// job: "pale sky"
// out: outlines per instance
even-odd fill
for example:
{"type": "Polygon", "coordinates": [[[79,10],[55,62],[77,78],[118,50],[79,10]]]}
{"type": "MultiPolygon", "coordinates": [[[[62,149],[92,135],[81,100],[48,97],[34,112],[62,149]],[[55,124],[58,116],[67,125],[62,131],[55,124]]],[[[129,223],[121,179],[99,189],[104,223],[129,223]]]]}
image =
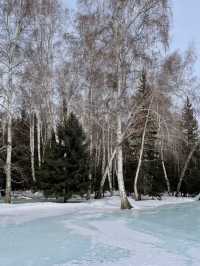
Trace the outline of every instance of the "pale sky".
{"type": "MultiPolygon", "coordinates": [[[[173,17],[171,32],[171,51],[176,50],[185,51],[189,46],[193,45],[196,49],[197,54],[199,58],[197,61],[196,68],[197,74],[200,75],[200,0],[170,0],[172,5],[173,17]]],[[[76,8],[76,0],[62,0],[68,8],[76,8]]]]}
{"type": "Polygon", "coordinates": [[[173,16],[173,22],[171,36],[171,50],[180,49],[178,50],[184,51],[191,45],[195,46],[198,57],[199,57],[196,65],[196,69],[199,76],[200,74],[200,0],[171,0],[172,4],[173,16]]]}

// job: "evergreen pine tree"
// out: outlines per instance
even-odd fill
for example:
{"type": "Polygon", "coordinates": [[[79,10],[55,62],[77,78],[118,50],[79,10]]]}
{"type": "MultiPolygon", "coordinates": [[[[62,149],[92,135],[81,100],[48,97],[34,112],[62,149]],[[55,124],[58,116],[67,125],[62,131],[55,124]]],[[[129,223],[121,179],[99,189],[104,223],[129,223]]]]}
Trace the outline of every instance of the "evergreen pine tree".
{"type": "Polygon", "coordinates": [[[44,162],[41,168],[38,172],[39,178],[39,186],[44,192],[46,196],[63,197],[65,202],[73,193],[75,193],[83,195],[87,190],[88,182],[88,149],[86,141],[86,137],[84,132],[75,115],[72,112],[66,120],[65,118],[63,124],[59,125],[58,130],[58,134],[59,142],[57,143],[54,136],[52,136],[52,139],[47,150],[44,162]]]}
{"type": "Polygon", "coordinates": [[[31,174],[30,157],[29,135],[29,121],[28,116],[26,110],[26,109],[23,105],[21,112],[21,116],[20,116],[15,119],[13,119],[13,138],[12,143],[13,147],[12,156],[12,187],[14,190],[17,189],[30,189],[32,184],[31,174]]]}
{"type": "Polygon", "coordinates": [[[194,115],[194,111],[191,103],[190,102],[189,97],[187,97],[183,110],[182,119],[183,123],[182,121],[183,134],[187,143],[188,150],[189,149],[194,145],[197,140],[198,134],[198,123],[194,115]]]}
{"type": "Polygon", "coordinates": [[[59,129],[59,136],[61,143],[63,143],[65,147],[64,161],[65,163],[66,185],[66,191],[69,195],[75,192],[79,192],[81,195],[87,191],[88,181],[89,160],[88,147],[85,134],[82,127],[76,117],[72,112],[67,119],[64,126],[59,129]]]}
{"type": "MultiPolygon", "coordinates": [[[[132,154],[133,161],[137,163],[141,146],[142,136],[147,115],[149,106],[151,101],[152,90],[149,84],[147,79],[147,75],[144,69],[141,74],[141,79],[140,77],[138,89],[135,96],[135,101],[140,108],[134,119],[133,124],[133,128],[131,128],[131,136],[129,139],[129,143],[132,154]]],[[[150,193],[152,186],[153,179],[155,174],[151,174],[156,172],[152,170],[152,166],[154,169],[154,162],[157,158],[156,144],[157,132],[157,125],[156,121],[155,116],[151,111],[150,113],[145,136],[145,140],[142,166],[140,170],[140,176],[138,184],[138,189],[140,193],[150,193]]]]}
{"type": "MultiPolygon", "coordinates": [[[[133,122],[133,127],[131,137],[129,140],[130,145],[133,153],[137,158],[141,144],[141,138],[143,131],[151,99],[152,92],[151,88],[148,83],[147,78],[146,71],[144,70],[143,69],[139,83],[138,89],[135,96],[135,100],[138,106],[140,107],[138,112],[133,122]]],[[[146,161],[154,159],[156,155],[155,150],[155,144],[157,131],[157,127],[155,117],[152,113],[150,113],[150,117],[148,121],[146,133],[145,142],[144,152],[143,156],[146,161]]]]}
{"type": "MultiPolygon", "coordinates": [[[[184,140],[182,143],[182,152],[183,158],[187,158],[188,155],[192,148],[198,140],[198,124],[197,120],[194,115],[194,111],[191,102],[190,103],[189,97],[187,97],[182,113],[182,122],[181,124],[182,128],[182,132],[184,140]]],[[[200,154],[199,150],[196,150],[193,155],[192,159],[190,162],[184,177],[183,183],[181,188],[183,193],[187,193],[186,192],[191,194],[199,191],[200,189],[199,168],[200,154]]]]}
{"type": "Polygon", "coordinates": [[[55,137],[53,131],[52,133],[52,137],[46,149],[44,162],[43,163],[41,167],[37,172],[38,178],[38,184],[39,188],[43,190],[46,197],[51,196],[58,198],[59,197],[64,197],[65,195],[65,182],[64,161],[64,150],[63,146],[59,143],[56,142],[55,137]]]}

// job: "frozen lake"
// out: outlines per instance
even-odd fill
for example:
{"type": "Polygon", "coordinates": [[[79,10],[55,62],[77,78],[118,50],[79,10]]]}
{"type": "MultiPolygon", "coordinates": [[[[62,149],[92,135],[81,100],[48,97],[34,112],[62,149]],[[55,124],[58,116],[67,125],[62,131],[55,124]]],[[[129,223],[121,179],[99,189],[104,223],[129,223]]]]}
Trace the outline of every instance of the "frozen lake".
{"type": "Polygon", "coordinates": [[[98,265],[155,266],[200,266],[200,202],[190,202],[188,203],[146,209],[146,210],[120,211],[116,208],[105,209],[101,208],[87,207],[83,204],[74,208],[70,206],[70,211],[62,212],[56,212],[56,207],[52,208],[53,216],[49,217],[45,215],[45,210],[40,210],[44,215],[40,216],[34,215],[34,208],[29,212],[25,209],[15,210],[15,216],[6,207],[6,211],[0,212],[0,233],[1,237],[0,248],[0,265],[5,266],[52,266],[89,265],[94,266],[98,265]]]}

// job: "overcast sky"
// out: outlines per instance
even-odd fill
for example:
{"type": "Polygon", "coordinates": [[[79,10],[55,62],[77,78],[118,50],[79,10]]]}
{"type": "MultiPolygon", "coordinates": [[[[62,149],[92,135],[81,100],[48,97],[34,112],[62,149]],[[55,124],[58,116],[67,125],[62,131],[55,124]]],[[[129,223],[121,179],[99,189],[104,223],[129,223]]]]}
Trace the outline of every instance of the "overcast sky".
{"type": "Polygon", "coordinates": [[[186,50],[190,45],[194,45],[195,48],[199,58],[196,67],[198,74],[200,74],[200,0],[172,0],[173,16],[173,21],[171,37],[171,50],[178,49],[182,51],[186,50]]]}
{"type": "MultiPolygon", "coordinates": [[[[197,62],[196,69],[198,74],[200,75],[200,0],[171,0],[172,6],[173,15],[173,19],[171,33],[171,51],[178,49],[184,52],[190,45],[194,45],[199,58],[197,62]]],[[[67,6],[71,8],[76,8],[76,0],[62,0],[65,4],[67,6]]]]}

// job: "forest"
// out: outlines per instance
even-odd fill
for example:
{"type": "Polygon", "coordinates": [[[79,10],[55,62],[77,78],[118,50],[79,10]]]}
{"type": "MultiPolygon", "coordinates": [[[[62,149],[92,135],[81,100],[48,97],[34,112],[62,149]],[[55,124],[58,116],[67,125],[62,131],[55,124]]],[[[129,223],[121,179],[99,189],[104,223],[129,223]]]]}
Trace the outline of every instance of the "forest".
{"type": "Polygon", "coordinates": [[[165,193],[176,196],[194,196],[200,193],[200,138],[199,129],[200,107],[200,80],[195,71],[195,64],[197,57],[195,49],[191,46],[184,52],[172,51],[170,44],[171,38],[171,27],[173,16],[170,1],[164,0],[77,0],[77,9],[73,11],[67,6],[68,1],[50,0],[0,0],[0,190],[5,203],[11,203],[13,191],[43,191],[45,197],[61,199],[65,202],[75,194],[80,195],[88,200],[92,198],[100,199],[108,190],[111,196],[118,189],[121,202],[121,209],[129,209],[133,207],[127,197],[131,196],[138,202],[143,196],[160,197],[165,193]]]}

